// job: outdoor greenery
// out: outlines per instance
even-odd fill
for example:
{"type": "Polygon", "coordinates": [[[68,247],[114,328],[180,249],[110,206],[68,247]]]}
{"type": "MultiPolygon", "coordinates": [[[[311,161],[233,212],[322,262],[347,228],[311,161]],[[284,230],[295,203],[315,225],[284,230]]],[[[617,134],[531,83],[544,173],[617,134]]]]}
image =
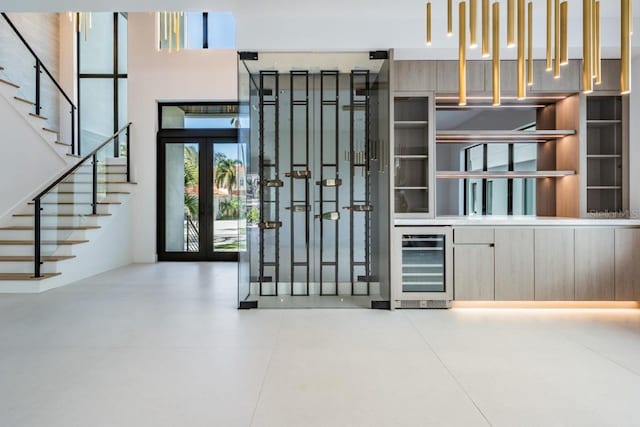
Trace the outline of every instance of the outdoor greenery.
{"type": "MultiPolygon", "coordinates": [[[[199,171],[198,164],[198,153],[193,147],[185,146],[184,151],[184,185],[185,189],[192,187],[198,184],[199,171]]],[[[185,190],[184,201],[185,213],[192,218],[197,219],[198,217],[198,204],[199,200],[198,196],[194,194],[190,194],[185,190]]]]}

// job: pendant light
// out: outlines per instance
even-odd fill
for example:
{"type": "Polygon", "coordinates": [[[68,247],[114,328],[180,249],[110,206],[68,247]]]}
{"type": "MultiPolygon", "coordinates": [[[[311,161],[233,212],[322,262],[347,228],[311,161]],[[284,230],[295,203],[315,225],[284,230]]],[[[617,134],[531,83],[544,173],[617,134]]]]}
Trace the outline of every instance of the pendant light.
{"type": "Polygon", "coordinates": [[[492,4],[492,15],[493,37],[492,55],[493,55],[492,61],[493,75],[492,74],[493,82],[493,105],[496,106],[500,105],[501,101],[501,86],[500,63],[500,3],[497,1],[492,4]]]}
{"type": "Polygon", "coordinates": [[[459,2],[459,61],[458,65],[459,89],[459,105],[462,106],[467,105],[466,80],[466,1],[459,2]]]}

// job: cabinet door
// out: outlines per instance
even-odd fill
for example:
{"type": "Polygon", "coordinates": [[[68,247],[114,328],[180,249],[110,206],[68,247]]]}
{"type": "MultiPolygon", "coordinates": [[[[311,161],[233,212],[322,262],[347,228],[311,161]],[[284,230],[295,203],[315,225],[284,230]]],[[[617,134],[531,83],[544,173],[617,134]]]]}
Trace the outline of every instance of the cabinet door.
{"type": "Polygon", "coordinates": [[[578,92],[580,87],[581,69],[581,62],[578,60],[572,60],[565,66],[561,66],[561,78],[555,79],[553,72],[546,71],[546,60],[536,60],[534,63],[534,84],[528,90],[532,93],[561,93],[578,92]]]}
{"type": "MultiPolygon", "coordinates": [[[[517,88],[517,61],[511,60],[502,60],[500,66],[500,81],[502,93],[506,95],[515,95],[517,88]]],[[[487,95],[492,91],[493,85],[493,80],[492,61],[484,61],[485,65],[484,77],[485,79],[485,88],[487,95]]]]}
{"type": "Polygon", "coordinates": [[[434,91],[437,89],[436,84],[436,61],[394,61],[394,71],[393,78],[395,91],[434,91]]]}
{"type": "Polygon", "coordinates": [[[575,228],[575,299],[579,301],[610,301],[614,299],[614,270],[615,230],[610,228],[575,228]]]}
{"type": "MultiPolygon", "coordinates": [[[[437,88],[439,93],[458,93],[459,88],[458,83],[458,61],[437,61],[437,88]]],[[[485,68],[484,61],[467,61],[467,90],[470,92],[484,92],[485,88],[485,68]]]]}
{"type": "Polygon", "coordinates": [[[601,80],[602,80],[600,85],[594,85],[594,91],[620,91],[620,60],[616,59],[608,59],[606,60],[602,60],[602,67],[601,80]]]}
{"type": "Polygon", "coordinates": [[[569,301],[575,299],[574,280],[574,230],[570,228],[539,228],[534,231],[535,241],[535,260],[534,264],[535,284],[535,300],[546,301],[569,301]]]}
{"type": "Polygon", "coordinates": [[[615,229],[615,299],[619,301],[640,301],[640,229],[615,229]]]}
{"type": "Polygon", "coordinates": [[[534,228],[495,228],[495,299],[505,301],[532,301],[534,297],[534,228]]]}
{"type": "Polygon", "coordinates": [[[457,245],[454,249],[454,300],[494,300],[494,250],[493,245],[457,245]]]}

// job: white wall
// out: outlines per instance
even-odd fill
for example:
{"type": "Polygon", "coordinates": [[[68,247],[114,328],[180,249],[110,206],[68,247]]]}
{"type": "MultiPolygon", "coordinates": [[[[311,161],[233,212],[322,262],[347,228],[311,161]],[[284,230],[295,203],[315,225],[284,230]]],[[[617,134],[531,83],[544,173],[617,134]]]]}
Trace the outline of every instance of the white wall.
{"type": "Polygon", "coordinates": [[[133,223],[133,262],[154,262],[156,251],[156,136],[158,128],[157,109],[157,101],[205,100],[214,101],[235,101],[237,97],[237,55],[235,51],[201,50],[190,50],[177,53],[157,52],[155,48],[154,15],[146,13],[129,13],[128,65],[128,100],[129,120],[133,122],[131,135],[133,171],[133,178],[138,184],[137,195],[132,199],[133,223]]]}

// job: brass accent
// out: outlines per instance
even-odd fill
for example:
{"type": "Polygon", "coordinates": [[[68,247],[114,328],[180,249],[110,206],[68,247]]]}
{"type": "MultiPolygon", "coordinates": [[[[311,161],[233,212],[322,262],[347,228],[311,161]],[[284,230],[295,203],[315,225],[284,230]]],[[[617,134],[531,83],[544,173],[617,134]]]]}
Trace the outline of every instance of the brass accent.
{"type": "Polygon", "coordinates": [[[517,15],[518,26],[517,31],[517,99],[521,100],[526,98],[526,90],[525,59],[525,0],[518,0],[517,15]]]}
{"type": "Polygon", "coordinates": [[[553,68],[554,78],[560,78],[561,72],[560,73],[561,40],[560,0],[554,0],[554,61],[553,68]]]}
{"type": "Polygon", "coordinates": [[[553,67],[552,52],[552,0],[547,0],[546,13],[546,70],[551,71],[553,67]]]}
{"type": "Polygon", "coordinates": [[[326,212],[322,214],[318,214],[314,215],[314,219],[319,219],[332,221],[336,221],[340,219],[340,212],[336,211],[332,211],[334,212],[326,212]]]}
{"type": "Polygon", "coordinates": [[[487,59],[490,55],[490,33],[489,29],[490,23],[490,15],[489,0],[482,0],[482,57],[487,59]]]}
{"type": "Polygon", "coordinates": [[[164,16],[164,40],[167,41],[168,39],[168,12],[164,11],[166,12],[163,12],[164,16]]]}
{"type": "Polygon", "coordinates": [[[432,16],[431,3],[429,0],[426,4],[426,42],[427,46],[430,46],[432,42],[432,16]]]}
{"type": "Polygon", "coordinates": [[[477,4],[477,0],[469,0],[469,25],[470,39],[470,43],[469,47],[472,49],[476,48],[478,44],[477,41],[477,20],[478,22],[477,15],[478,9],[477,4]]]}
{"type": "Polygon", "coordinates": [[[345,206],[341,209],[357,212],[369,212],[373,211],[373,207],[370,205],[353,205],[349,206],[345,206]]]}
{"type": "Polygon", "coordinates": [[[465,21],[466,13],[466,1],[459,2],[459,61],[458,65],[459,83],[459,105],[467,105],[466,74],[466,19],[465,21]]]}
{"type": "Polygon", "coordinates": [[[310,205],[295,205],[291,206],[285,207],[285,209],[294,212],[306,212],[310,211],[310,205]]]}
{"type": "Polygon", "coordinates": [[[493,105],[496,106],[500,105],[501,101],[500,61],[500,3],[496,1],[492,4],[493,12],[492,20],[493,28],[493,47],[492,51],[493,55],[493,105]]]}
{"type": "Polygon", "coordinates": [[[453,34],[453,21],[452,0],[448,0],[447,3],[447,36],[451,37],[453,34]]]}
{"type": "Polygon", "coordinates": [[[621,59],[620,80],[621,94],[628,94],[631,92],[630,71],[631,73],[630,64],[630,39],[631,29],[630,0],[621,0],[621,59]]]}
{"type": "Polygon", "coordinates": [[[307,179],[311,177],[311,172],[308,170],[293,170],[293,171],[285,173],[285,177],[287,177],[297,179],[307,179]]]}
{"type": "MultiPolygon", "coordinates": [[[[591,14],[592,0],[583,0],[583,74],[583,93],[593,93],[592,59],[592,37],[591,33],[592,25],[592,16],[591,14]]],[[[626,0],[621,0],[623,4],[626,0]]]]}
{"type": "Polygon", "coordinates": [[[531,87],[534,83],[533,78],[533,3],[531,0],[528,2],[527,17],[527,27],[528,31],[527,40],[527,85],[531,87]]]}
{"type": "Polygon", "coordinates": [[[279,221],[266,221],[258,223],[258,227],[261,229],[277,229],[281,227],[283,222],[279,221]]]}
{"type": "Polygon", "coordinates": [[[276,188],[283,187],[284,185],[283,181],[277,179],[275,180],[264,180],[260,182],[261,187],[276,188]]]}
{"type": "Polygon", "coordinates": [[[180,16],[181,16],[177,11],[175,16],[176,22],[176,52],[180,52],[180,42],[181,34],[180,23],[181,21],[180,16]]]}
{"type": "Polygon", "coordinates": [[[507,47],[513,47],[516,45],[515,40],[515,0],[508,0],[507,3],[507,47]]]}
{"type": "Polygon", "coordinates": [[[561,47],[560,64],[561,66],[569,64],[568,53],[568,1],[564,0],[561,4],[561,47]]]}
{"type": "Polygon", "coordinates": [[[595,62],[594,66],[595,70],[595,84],[600,85],[602,81],[601,77],[602,73],[601,60],[601,30],[600,7],[600,1],[595,1],[594,4],[594,56],[595,62]]]}
{"type": "Polygon", "coordinates": [[[320,185],[324,187],[337,187],[342,185],[342,180],[340,179],[324,179],[326,180],[316,182],[316,185],[320,185]]]}

